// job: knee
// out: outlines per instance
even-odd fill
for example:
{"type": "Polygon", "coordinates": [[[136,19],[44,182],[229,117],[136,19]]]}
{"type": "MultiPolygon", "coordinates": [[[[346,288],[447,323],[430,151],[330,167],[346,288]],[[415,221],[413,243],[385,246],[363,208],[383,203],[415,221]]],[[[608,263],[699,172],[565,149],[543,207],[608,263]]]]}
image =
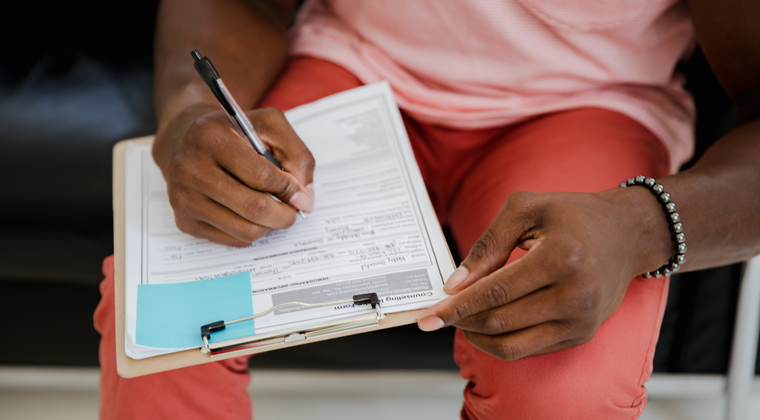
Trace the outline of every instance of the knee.
{"type": "Polygon", "coordinates": [[[613,371],[603,374],[589,372],[568,377],[554,375],[549,371],[532,377],[524,375],[491,379],[488,384],[481,382],[470,382],[465,389],[465,403],[464,411],[470,419],[560,419],[577,420],[602,419],[606,420],[638,418],[643,411],[646,400],[646,390],[641,386],[621,386],[613,371]]]}
{"type": "Polygon", "coordinates": [[[455,349],[455,357],[461,368],[462,377],[469,381],[464,393],[464,417],[472,419],[628,419],[637,418],[643,411],[646,400],[646,390],[642,385],[643,377],[640,363],[631,363],[609,354],[599,354],[587,345],[512,362],[504,362],[483,353],[471,346],[458,331],[455,349]]]}
{"type": "Polygon", "coordinates": [[[109,331],[115,329],[114,285],[114,266],[113,255],[106,258],[103,262],[103,274],[105,276],[100,285],[101,299],[94,313],[93,317],[95,329],[104,337],[109,331]]]}

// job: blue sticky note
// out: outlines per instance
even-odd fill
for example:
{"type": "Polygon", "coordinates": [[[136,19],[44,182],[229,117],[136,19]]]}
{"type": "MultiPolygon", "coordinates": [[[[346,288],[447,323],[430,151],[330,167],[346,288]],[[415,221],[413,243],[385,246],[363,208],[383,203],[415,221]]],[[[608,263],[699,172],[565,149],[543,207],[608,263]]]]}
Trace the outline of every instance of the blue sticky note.
{"type": "MultiPolygon", "coordinates": [[[[136,344],[155,348],[172,349],[199,347],[203,345],[200,330],[200,326],[221,320],[228,321],[253,315],[253,307],[250,274],[246,272],[220,278],[180,283],[145,285],[138,285],[136,336],[136,344]]],[[[212,342],[255,335],[254,319],[227,326],[225,330],[213,333],[211,337],[212,342]]]]}

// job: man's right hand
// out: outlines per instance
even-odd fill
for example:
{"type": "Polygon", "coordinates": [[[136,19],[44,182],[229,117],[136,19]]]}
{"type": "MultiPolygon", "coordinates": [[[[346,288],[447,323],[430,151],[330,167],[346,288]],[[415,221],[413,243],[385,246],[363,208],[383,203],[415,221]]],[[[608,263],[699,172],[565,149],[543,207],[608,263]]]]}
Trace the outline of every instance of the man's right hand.
{"type": "Polygon", "coordinates": [[[293,224],[297,215],[295,208],[310,213],[314,203],[313,179],[314,159],[307,147],[296,134],[281,111],[271,108],[250,111],[246,113],[261,139],[271,151],[286,171],[281,171],[253,149],[237,132],[221,108],[207,105],[197,105],[186,109],[158,130],[153,149],[153,157],[162,171],[167,183],[170,202],[173,208],[177,227],[183,232],[218,243],[239,247],[246,246],[275,228],[286,228],[293,224]]]}

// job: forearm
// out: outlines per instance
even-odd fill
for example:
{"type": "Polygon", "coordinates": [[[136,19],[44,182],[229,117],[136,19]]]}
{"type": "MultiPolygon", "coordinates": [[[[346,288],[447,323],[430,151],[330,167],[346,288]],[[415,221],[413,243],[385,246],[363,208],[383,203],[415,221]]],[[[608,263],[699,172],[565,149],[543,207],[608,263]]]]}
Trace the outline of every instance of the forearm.
{"type": "Polygon", "coordinates": [[[293,7],[290,1],[276,2],[225,0],[165,0],[159,5],[155,49],[155,101],[159,130],[183,111],[195,105],[205,105],[216,106],[216,100],[195,72],[189,52],[195,48],[211,58],[241,107],[245,109],[252,108],[276,77],[287,56],[287,26],[293,7]]]}
{"type": "MultiPolygon", "coordinates": [[[[737,106],[739,125],[708,149],[695,166],[684,172],[659,180],[677,205],[676,211],[680,214],[688,248],[686,262],[681,266],[685,270],[694,270],[746,260],[760,253],[760,85],[757,75],[760,70],[760,30],[755,21],[760,11],[758,3],[738,0],[689,0],[689,7],[699,42],[713,70],[726,91],[737,106]]],[[[670,240],[669,235],[658,234],[650,238],[654,248],[662,250],[662,243],[670,240]]],[[[654,212],[648,213],[650,226],[661,222],[654,219],[663,215],[654,212]]],[[[658,258],[663,263],[661,254],[658,258]]]]}
{"type": "Polygon", "coordinates": [[[680,214],[688,247],[687,258],[682,270],[694,270],[746,260],[760,253],[760,120],[755,120],[741,125],[722,138],[706,152],[694,167],[676,175],[658,180],[671,195],[677,206],[676,211],[680,214]]]}

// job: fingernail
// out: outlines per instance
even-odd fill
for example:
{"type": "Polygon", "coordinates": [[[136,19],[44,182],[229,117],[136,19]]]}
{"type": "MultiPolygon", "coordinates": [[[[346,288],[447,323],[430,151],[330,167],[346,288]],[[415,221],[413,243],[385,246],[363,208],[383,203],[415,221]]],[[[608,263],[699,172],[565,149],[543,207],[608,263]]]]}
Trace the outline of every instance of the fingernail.
{"type": "Polygon", "coordinates": [[[458,267],[446,282],[444,286],[444,291],[448,291],[454,289],[459,285],[465,280],[469,273],[467,269],[462,266],[458,267]]]}
{"type": "Polygon", "coordinates": [[[297,209],[302,211],[309,212],[312,210],[313,203],[311,198],[308,194],[301,192],[297,192],[290,198],[290,204],[297,209]]]}
{"type": "Polygon", "coordinates": [[[443,320],[435,316],[428,316],[423,318],[418,321],[418,325],[421,330],[428,332],[437,330],[441,328],[445,325],[443,320]]]}
{"type": "Polygon", "coordinates": [[[313,196],[314,188],[313,183],[309,183],[311,184],[308,184],[305,188],[309,190],[310,190],[310,192],[313,196]]]}

